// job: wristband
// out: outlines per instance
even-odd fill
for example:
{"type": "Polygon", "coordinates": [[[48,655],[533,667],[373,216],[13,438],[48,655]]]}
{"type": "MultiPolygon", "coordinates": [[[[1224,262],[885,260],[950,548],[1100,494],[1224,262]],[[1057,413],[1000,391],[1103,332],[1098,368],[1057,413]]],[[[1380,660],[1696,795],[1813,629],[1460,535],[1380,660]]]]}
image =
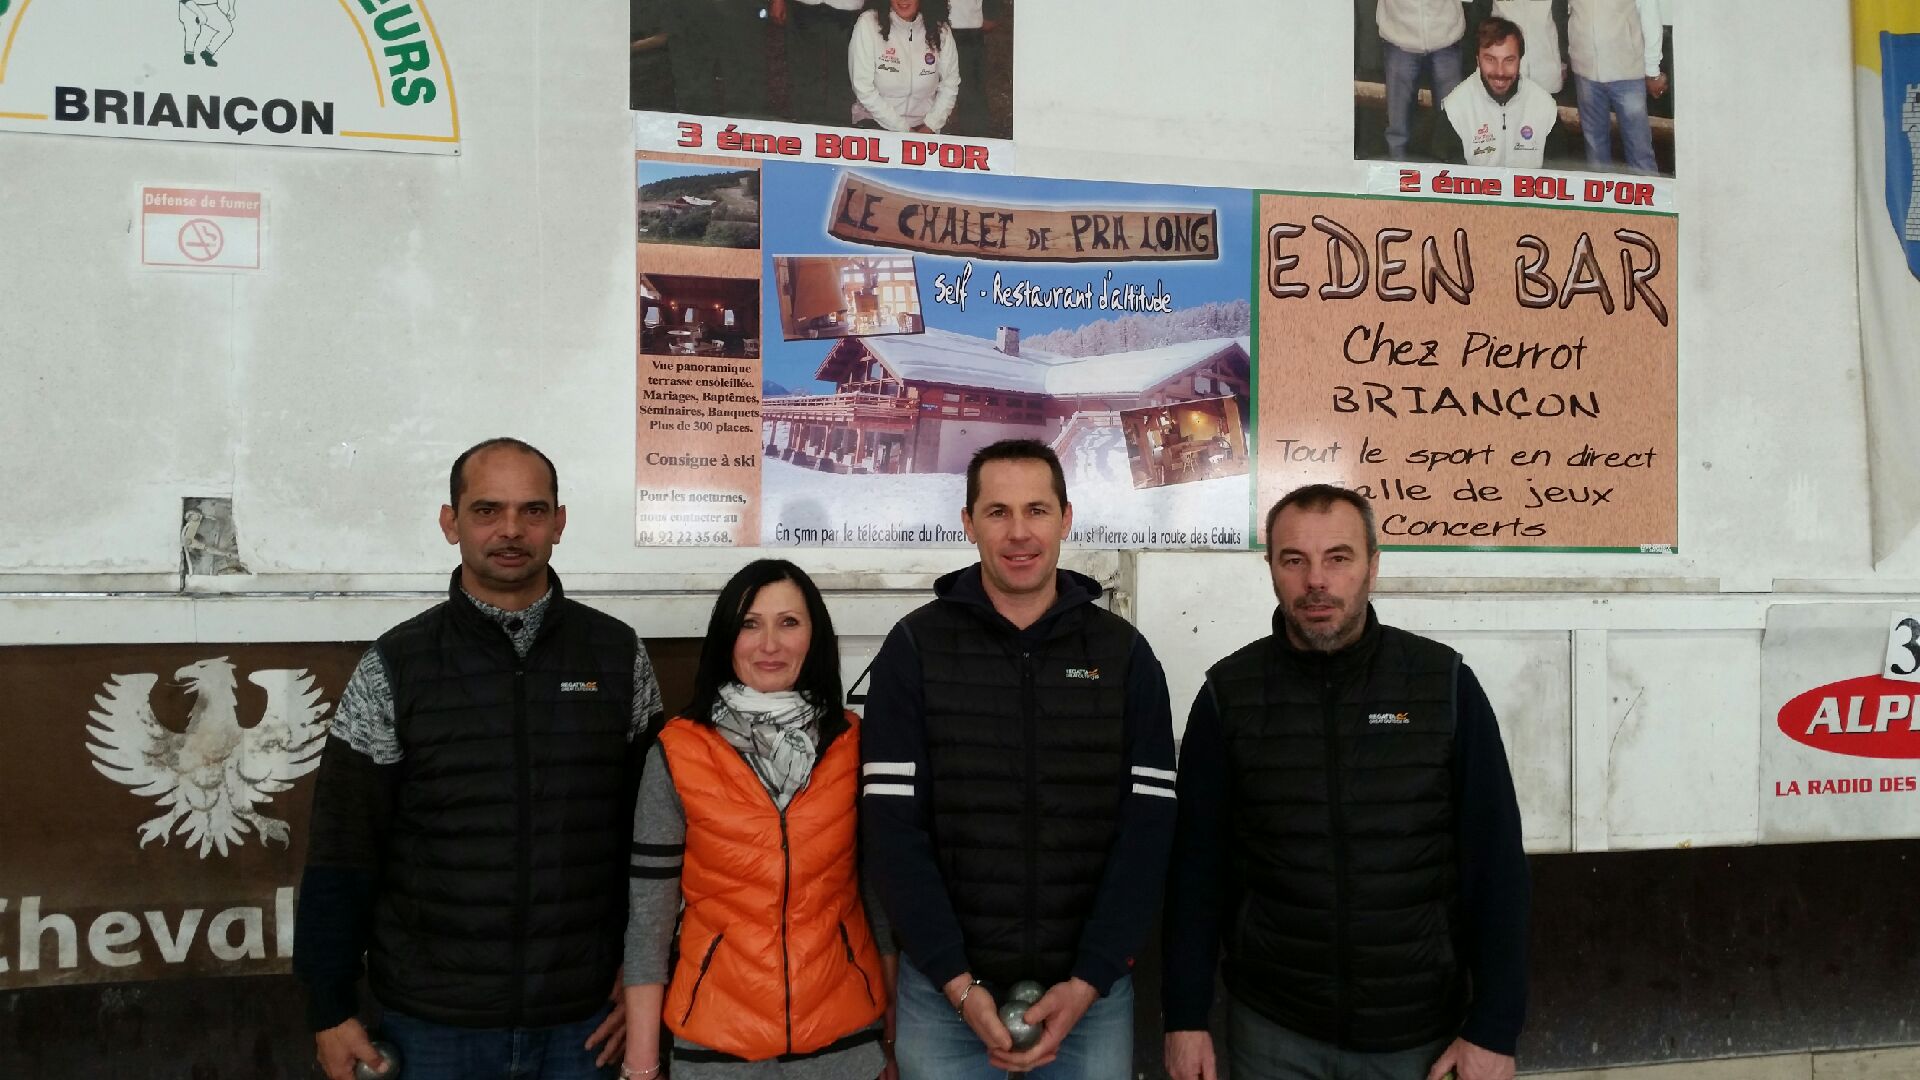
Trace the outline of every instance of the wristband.
{"type": "Polygon", "coordinates": [[[964,1003],[974,988],[984,985],[981,980],[969,977],[970,981],[954,1005],[956,1016],[964,1019],[964,1003]]]}

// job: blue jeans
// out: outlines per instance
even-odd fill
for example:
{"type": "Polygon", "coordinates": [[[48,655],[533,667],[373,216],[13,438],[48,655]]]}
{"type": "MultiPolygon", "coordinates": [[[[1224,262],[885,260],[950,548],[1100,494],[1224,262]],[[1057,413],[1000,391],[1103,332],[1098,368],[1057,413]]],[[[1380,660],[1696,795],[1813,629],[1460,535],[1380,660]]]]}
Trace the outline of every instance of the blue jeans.
{"type": "Polygon", "coordinates": [[[1629,169],[1637,173],[1653,174],[1658,172],[1648,115],[1645,79],[1632,79],[1608,82],[1587,79],[1576,74],[1575,82],[1579,114],[1589,166],[1596,170],[1612,169],[1613,163],[1610,115],[1617,115],[1629,169]]]}
{"type": "Polygon", "coordinates": [[[1375,1053],[1351,1051],[1302,1036],[1246,1007],[1237,1000],[1229,1000],[1228,1039],[1232,1080],[1425,1080],[1431,1066],[1452,1040],[1448,1038],[1406,1051],[1375,1053]]]}
{"type": "Polygon", "coordinates": [[[1462,54],[1460,41],[1428,53],[1407,51],[1383,40],[1388,122],[1386,132],[1387,155],[1392,160],[1406,160],[1420,76],[1423,68],[1430,74],[1435,110],[1462,79],[1462,54]]]}
{"type": "Polygon", "coordinates": [[[593,1062],[597,1052],[584,1049],[585,1041],[609,1013],[609,1005],[587,1020],[542,1028],[470,1029],[435,1023],[391,1011],[385,1012],[379,1036],[394,1042],[400,1055],[403,1080],[611,1080],[617,1073],[617,1063],[598,1069],[593,1062]]]}
{"type": "MultiPolygon", "coordinates": [[[[901,956],[896,994],[896,1054],[901,1080],[1004,1080],[1006,1073],[989,1067],[986,1047],[947,1002],[945,995],[901,956]]],[[[1132,1076],[1133,993],[1130,976],[1121,978],[1104,997],[1098,998],[1069,1034],[1053,1063],[1023,1075],[1033,1080],[1110,1080],[1132,1076]]]]}

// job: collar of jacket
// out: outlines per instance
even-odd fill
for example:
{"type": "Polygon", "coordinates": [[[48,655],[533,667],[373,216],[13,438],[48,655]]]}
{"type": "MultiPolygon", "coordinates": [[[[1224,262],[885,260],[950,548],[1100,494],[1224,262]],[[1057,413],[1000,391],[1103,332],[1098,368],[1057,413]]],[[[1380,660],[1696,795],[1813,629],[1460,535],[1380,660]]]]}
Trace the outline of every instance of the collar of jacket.
{"type": "MultiPolygon", "coordinates": [[[[454,618],[473,629],[493,628],[508,634],[505,627],[478,608],[462,586],[462,570],[457,566],[452,572],[449,587],[450,610],[454,618]]],[[[562,617],[564,593],[559,575],[549,567],[547,572],[550,592],[550,599],[536,635],[535,641],[548,637],[562,617]]]]}
{"type": "Polygon", "coordinates": [[[1338,677],[1365,671],[1371,662],[1382,635],[1382,626],[1373,607],[1369,601],[1363,633],[1352,643],[1331,653],[1297,648],[1289,637],[1280,609],[1277,605],[1271,618],[1276,653],[1284,660],[1338,677]]]}
{"type": "Polygon", "coordinates": [[[1009,634],[1029,635],[1043,639],[1051,637],[1062,615],[1068,611],[1096,600],[1103,594],[1103,587],[1091,577],[1069,570],[1056,570],[1056,599],[1047,611],[1025,630],[1018,630],[995,609],[984,587],[980,565],[976,563],[945,575],[935,581],[934,590],[937,599],[975,609],[991,625],[1009,634]]]}

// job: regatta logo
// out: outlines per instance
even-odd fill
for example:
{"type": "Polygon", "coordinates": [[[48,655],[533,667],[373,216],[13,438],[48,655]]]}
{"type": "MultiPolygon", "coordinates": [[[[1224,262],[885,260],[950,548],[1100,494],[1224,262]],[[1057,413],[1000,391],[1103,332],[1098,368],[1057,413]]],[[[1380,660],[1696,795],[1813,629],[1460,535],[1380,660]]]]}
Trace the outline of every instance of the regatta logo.
{"type": "Polygon", "coordinates": [[[1405,712],[1377,712],[1368,714],[1368,724],[1373,725],[1410,725],[1411,721],[1409,714],[1405,712]]]}
{"type": "Polygon", "coordinates": [[[1101,672],[1096,668],[1067,668],[1065,672],[1065,678],[1092,681],[1099,681],[1101,672]]]}
{"type": "Polygon", "coordinates": [[[1876,674],[1839,681],[1809,690],[1786,702],[1776,718],[1781,732],[1803,745],[1836,754],[1881,759],[1920,758],[1920,698],[1911,683],[1892,680],[1876,674]]]}
{"type": "Polygon", "coordinates": [[[563,681],[560,685],[560,692],[565,693],[598,693],[598,681],[563,681]]]}

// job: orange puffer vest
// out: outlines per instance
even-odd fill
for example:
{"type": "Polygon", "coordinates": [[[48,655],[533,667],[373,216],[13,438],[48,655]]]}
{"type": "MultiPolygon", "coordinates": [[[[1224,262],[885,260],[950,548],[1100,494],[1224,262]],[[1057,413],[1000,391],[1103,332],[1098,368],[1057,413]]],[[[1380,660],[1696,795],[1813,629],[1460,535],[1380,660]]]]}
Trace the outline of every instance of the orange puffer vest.
{"type": "Polygon", "coordinates": [[[669,722],[658,736],[687,819],[681,884],[684,898],[677,963],[664,1001],[664,1020],[675,1036],[748,1060],[815,1052],[873,1023],[883,1014],[882,968],[860,896],[856,871],[856,806],[858,762],[858,719],[848,713],[849,728],[825,746],[806,785],[781,813],[753,769],[716,729],[681,717],[669,722]]]}

